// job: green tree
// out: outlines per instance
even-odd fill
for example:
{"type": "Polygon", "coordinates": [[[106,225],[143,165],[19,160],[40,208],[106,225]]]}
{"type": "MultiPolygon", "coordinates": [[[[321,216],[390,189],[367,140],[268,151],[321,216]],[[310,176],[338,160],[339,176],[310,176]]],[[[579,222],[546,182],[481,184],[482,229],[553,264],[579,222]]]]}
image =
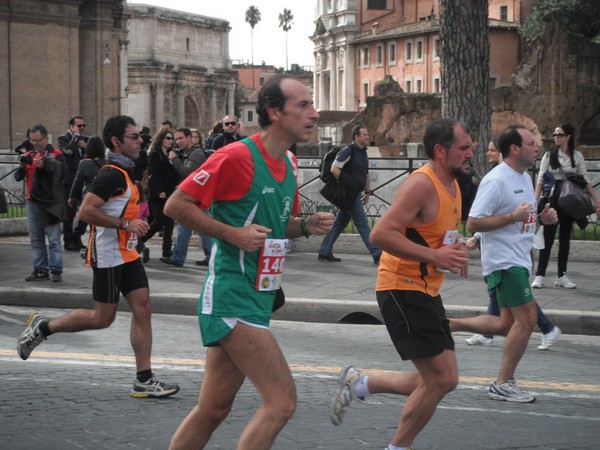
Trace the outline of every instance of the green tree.
{"type": "Polygon", "coordinates": [[[286,72],[288,69],[288,32],[291,28],[293,23],[293,16],[291,10],[284,8],[283,13],[279,13],[279,27],[282,28],[285,33],[286,39],[286,72]]]}
{"type": "Polygon", "coordinates": [[[245,20],[251,27],[251,62],[254,66],[253,51],[253,31],[255,26],[260,22],[261,18],[261,14],[259,9],[255,6],[251,4],[245,14],[245,20]]]}
{"type": "Polygon", "coordinates": [[[440,22],[441,75],[442,93],[442,116],[456,118],[464,122],[470,130],[475,144],[474,165],[480,174],[486,173],[488,169],[485,154],[491,135],[491,101],[489,79],[489,61],[490,55],[488,33],[488,1],[439,0],[440,22]]]}
{"type": "Polygon", "coordinates": [[[580,34],[600,44],[600,2],[597,0],[538,0],[530,15],[523,23],[520,28],[520,32],[525,39],[531,44],[542,34],[545,20],[550,20],[554,17],[559,18],[568,31],[580,34]]]}

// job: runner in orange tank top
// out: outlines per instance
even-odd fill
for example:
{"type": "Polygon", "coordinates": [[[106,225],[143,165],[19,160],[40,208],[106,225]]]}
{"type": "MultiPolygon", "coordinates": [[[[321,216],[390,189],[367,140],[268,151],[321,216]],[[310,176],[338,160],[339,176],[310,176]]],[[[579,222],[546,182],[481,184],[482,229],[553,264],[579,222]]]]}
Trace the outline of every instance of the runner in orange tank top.
{"type": "Polygon", "coordinates": [[[408,448],[433,415],[438,404],[446,394],[454,389],[458,382],[458,371],[453,341],[439,291],[447,271],[467,276],[468,252],[458,233],[461,213],[461,197],[456,178],[466,171],[468,162],[473,154],[473,143],[465,125],[454,119],[439,119],[430,123],[424,134],[424,148],[431,162],[410,176],[400,185],[390,208],[373,229],[371,235],[372,242],[383,250],[377,283],[377,300],[392,342],[403,360],[411,360],[417,371],[369,377],[351,365],[343,369],[338,380],[340,386],[332,405],[331,418],[334,424],[340,424],[346,409],[354,398],[362,399],[371,394],[390,393],[408,396],[400,418],[400,422],[388,448],[392,450],[408,448]]]}

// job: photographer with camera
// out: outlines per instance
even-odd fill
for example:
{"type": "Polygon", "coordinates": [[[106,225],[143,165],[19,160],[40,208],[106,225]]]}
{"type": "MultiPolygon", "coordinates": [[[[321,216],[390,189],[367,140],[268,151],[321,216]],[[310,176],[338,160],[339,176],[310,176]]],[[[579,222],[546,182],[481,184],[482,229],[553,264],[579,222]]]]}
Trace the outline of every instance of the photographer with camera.
{"type": "Polygon", "coordinates": [[[73,231],[73,224],[81,198],[81,196],[78,197],[76,203],[71,206],[67,204],[68,198],[80,161],[84,159],[85,151],[89,137],[84,134],[86,126],[85,119],[79,115],[75,115],[69,121],[69,128],[66,133],[58,137],[58,143],[60,149],[64,155],[66,164],[64,172],[63,182],[64,186],[66,210],[66,218],[63,224],[63,230],[64,248],[68,251],[79,251],[85,247],[81,241],[81,237],[86,228],[73,231]]]}
{"type": "MultiPolygon", "coordinates": [[[[174,168],[180,176],[180,180],[184,179],[202,165],[206,159],[204,152],[198,144],[193,144],[192,139],[192,132],[190,128],[182,127],[175,130],[175,138],[176,146],[170,151],[168,156],[174,168]]],[[[187,255],[189,243],[192,233],[192,229],[181,224],[178,224],[176,241],[170,256],[166,257],[161,257],[160,261],[168,265],[179,267],[183,266],[187,255]]],[[[210,247],[207,251],[210,252],[210,247]]]]}
{"type": "Polygon", "coordinates": [[[65,195],[63,191],[62,176],[64,156],[61,151],[52,147],[48,142],[48,132],[42,124],[37,124],[30,128],[30,140],[34,148],[19,156],[19,167],[15,173],[16,182],[25,179],[27,194],[26,210],[28,229],[32,250],[33,273],[24,280],[29,281],[46,281],[50,279],[49,271],[54,282],[61,282],[63,269],[62,250],[60,239],[60,225],[64,217],[65,195]],[[46,235],[48,239],[48,248],[46,248],[46,235]]]}

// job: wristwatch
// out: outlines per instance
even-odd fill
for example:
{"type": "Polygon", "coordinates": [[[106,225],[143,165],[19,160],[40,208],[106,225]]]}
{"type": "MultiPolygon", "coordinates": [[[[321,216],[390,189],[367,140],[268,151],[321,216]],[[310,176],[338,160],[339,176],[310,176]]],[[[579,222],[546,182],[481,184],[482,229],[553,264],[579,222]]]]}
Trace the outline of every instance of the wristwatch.
{"type": "Polygon", "coordinates": [[[467,238],[463,236],[458,239],[458,242],[466,246],[468,242],[468,238],[467,238]]]}
{"type": "Polygon", "coordinates": [[[121,223],[120,228],[124,230],[127,230],[129,228],[130,222],[129,220],[125,219],[121,219],[121,223]]]}

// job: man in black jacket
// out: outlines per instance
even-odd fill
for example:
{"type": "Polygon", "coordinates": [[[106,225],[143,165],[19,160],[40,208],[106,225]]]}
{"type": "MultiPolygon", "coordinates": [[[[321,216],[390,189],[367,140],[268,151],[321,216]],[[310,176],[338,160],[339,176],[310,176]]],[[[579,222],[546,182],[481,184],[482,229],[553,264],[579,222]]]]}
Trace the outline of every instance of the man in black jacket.
{"type": "Polygon", "coordinates": [[[353,199],[350,203],[350,207],[346,209],[339,209],[332,228],[323,240],[318,255],[318,260],[326,262],[339,262],[342,260],[332,255],[333,245],[341,233],[352,219],[365,245],[372,256],[375,264],[378,264],[381,254],[381,250],[370,243],[370,228],[364,208],[364,204],[368,204],[370,187],[368,168],[367,146],[370,140],[367,128],[361,125],[356,125],[352,130],[352,143],[338,152],[336,158],[331,167],[331,172],[338,181],[353,199]],[[361,198],[361,194],[365,190],[365,195],[361,198]]]}
{"type": "Polygon", "coordinates": [[[65,158],[66,163],[63,180],[65,196],[66,214],[66,218],[63,223],[63,237],[65,250],[70,251],[80,251],[80,249],[85,248],[81,241],[82,230],[73,230],[73,224],[81,198],[77,198],[77,203],[71,207],[68,204],[68,198],[79,164],[80,160],[84,158],[88,137],[84,135],[86,125],[85,120],[81,115],[76,115],[69,120],[69,128],[66,133],[58,137],[58,141],[59,147],[65,158]]]}
{"type": "Polygon", "coordinates": [[[228,115],[223,118],[223,131],[216,136],[212,142],[211,149],[213,150],[217,150],[224,146],[236,141],[239,140],[237,135],[238,129],[238,125],[237,117],[228,115]]]}

